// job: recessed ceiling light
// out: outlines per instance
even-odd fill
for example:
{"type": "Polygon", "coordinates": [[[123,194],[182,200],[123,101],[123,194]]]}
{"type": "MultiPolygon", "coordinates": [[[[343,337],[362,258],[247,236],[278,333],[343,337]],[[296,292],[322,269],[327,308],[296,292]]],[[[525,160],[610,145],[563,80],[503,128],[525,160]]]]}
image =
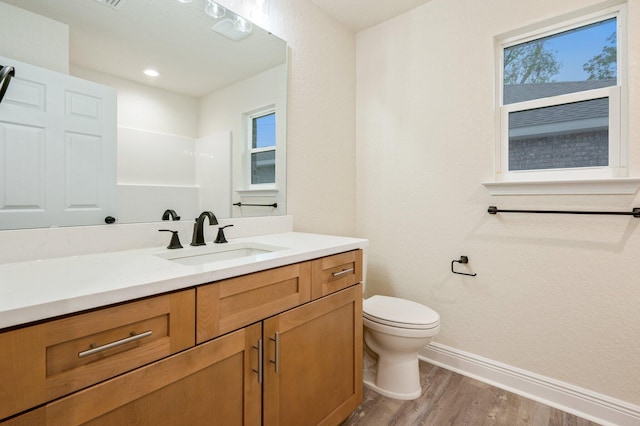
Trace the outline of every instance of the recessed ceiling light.
{"type": "Polygon", "coordinates": [[[159,76],[159,72],[153,69],[146,69],[145,71],[144,69],[144,74],[150,77],[157,77],[159,76]]]}

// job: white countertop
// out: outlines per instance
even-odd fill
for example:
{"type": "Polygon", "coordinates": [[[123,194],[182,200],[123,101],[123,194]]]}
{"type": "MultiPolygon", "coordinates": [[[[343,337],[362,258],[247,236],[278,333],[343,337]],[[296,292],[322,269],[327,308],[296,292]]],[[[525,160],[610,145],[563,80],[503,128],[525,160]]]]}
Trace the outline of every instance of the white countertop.
{"type": "Polygon", "coordinates": [[[171,291],[285,265],[365,247],[369,244],[365,239],[302,233],[290,232],[228,240],[231,244],[247,242],[282,247],[282,250],[238,258],[196,265],[183,265],[156,255],[179,253],[186,255],[199,248],[186,245],[183,249],[171,250],[161,247],[12,263],[0,265],[0,329],[62,315],[171,291]]]}

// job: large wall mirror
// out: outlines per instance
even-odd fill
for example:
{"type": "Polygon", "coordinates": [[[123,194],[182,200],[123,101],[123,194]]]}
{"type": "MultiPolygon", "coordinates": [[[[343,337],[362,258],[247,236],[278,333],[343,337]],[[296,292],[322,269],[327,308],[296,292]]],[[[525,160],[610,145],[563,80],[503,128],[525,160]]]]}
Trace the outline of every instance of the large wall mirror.
{"type": "Polygon", "coordinates": [[[218,218],[278,215],[286,213],[286,134],[287,43],[225,7],[224,1],[203,0],[0,0],[0,66],[14,66],[15,74],[0,105],[0,229],[104,224],[106,216],[116,217],[117,223],[158,222],[166,210],[173,210],[184,220],[191,220],[204,210],[213,211],[218,218]]]}

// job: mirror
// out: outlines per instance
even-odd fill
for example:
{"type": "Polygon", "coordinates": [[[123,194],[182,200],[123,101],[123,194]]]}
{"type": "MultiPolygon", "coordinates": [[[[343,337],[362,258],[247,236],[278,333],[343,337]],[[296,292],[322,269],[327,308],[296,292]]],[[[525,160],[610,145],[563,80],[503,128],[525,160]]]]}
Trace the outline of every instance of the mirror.
{"type": "MultiPolygon", "coordinates": [[[[173,209],[184,220],[191,220],[204,210],[212,210],[218,218],[286,214],[286,123],[287,43],[211,0],[32,0],[0,0],[0,14],[11,24],[0,27],[0,57],[9,58],[112,88],[117,92],[117,165],[116,208],[88,221],[77,213],[84,208],[98,210],[89,203],[69,203],[68,182],[88,180],[82,176],[65,176],[58,185],[38,174],[39,184],[33,176],[35,192],[52,187],[62,193],[66,203],[62,208],[64,214],[73,210],[72,218],[33,223],[11,222],[11,215],[25,217],[31,210],[40,212],[46,203],[37,200],[6,205],[7,194],[18,194],[25,199],[23,188],[14,188],[12,179],[0,180],[5,200],[0,199],[0,229],[77,225],[104,224],[105,215],[115,216],[118,223],[161,221],[164,210],[173,209]],[[264,132],[255,126],[266,113],[275,115],[267,131],[273,134],[273,147],[258,144],[253,153],[247,138],[264,132]],[[256,181],[255,176],[265,172],[272,180],[256,181]],[[142,73],[151,67],[159,73],[156,78],[142,73]]],[[[11,90],[21,71],[16,68],[16,75],[0,108],[0,144],[9,142],[2,139],[2,111],[11,105],[11,90]]],[[[81,163],[78,167],[90,176],[91,168],[81,163]]],[[[0,158],[7,172],[11,158],[0,158]]],[[[35,175],[42,165],[33,165],[35,175]]]]}

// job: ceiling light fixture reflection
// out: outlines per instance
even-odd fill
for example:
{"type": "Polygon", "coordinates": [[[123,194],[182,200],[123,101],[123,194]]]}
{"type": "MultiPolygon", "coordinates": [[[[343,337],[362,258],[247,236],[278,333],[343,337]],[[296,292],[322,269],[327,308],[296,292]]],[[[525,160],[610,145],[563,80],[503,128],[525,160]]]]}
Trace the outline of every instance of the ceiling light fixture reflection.
{"type": "Polygon", "coordinates": [[[214,2],[211,0],[207,0],[207,4],[205,7],[205,13],[210,16],[217,19],[224,17],[226,13],[226,9],[218,4],[214,2]]]}
{"type": "Polygon", "coordinates": [[[190,3],[193,1],[191,0],[177,0],[181,3],[190,3]]]}
{"type": "Polygon", "coordinates": [[[234,22],[234,25],[235,29],[243,33],[250,33],[252,30],[252,24],[247,20],[239,16],[237,16],[234,22]]]}
{"type": "Polygon", "coordinates": [[[157,77],[159,76],[159,72],[153,69],[147,69],[142,72],[147,76],[152,77],[157,77]]]}

